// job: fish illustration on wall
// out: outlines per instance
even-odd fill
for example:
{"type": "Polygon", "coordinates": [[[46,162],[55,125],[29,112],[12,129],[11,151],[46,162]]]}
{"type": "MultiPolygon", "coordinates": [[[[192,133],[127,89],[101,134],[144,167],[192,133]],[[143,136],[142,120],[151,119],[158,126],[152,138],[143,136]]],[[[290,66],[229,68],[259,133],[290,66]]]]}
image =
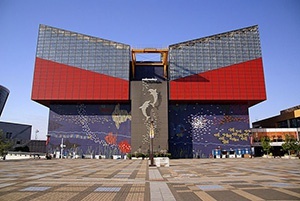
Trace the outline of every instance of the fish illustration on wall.
{"type": "Polygon", "coordinates": [[[158,94],[156,89],[150,89],[148,90],[153,97],[153,99],[154,99],[152,103],[150,103],[154,108],[155,106],[155,105],[157,102],[158,98],[158,94]]]}
{"type": "Polygon", "coordinates": [[[147,114],[147,108],[149,107],[150,103],[150,101],[145,101],[142,106],[138,107],[142,110],[142,114],[145,116],[146,120],[144,121],[149,121],[147,120],[151,117],[147,114]]]}
{"type": "Polygon", "coordinates": [[[120,108],[120,104],[117,104],[112,114],[112,118],[115,123],[115,124],[118,130],[120,128],[120,124],[127,121],[127,120],[131,120],[131,115],[125,110],[121,110],[120,108]]]}

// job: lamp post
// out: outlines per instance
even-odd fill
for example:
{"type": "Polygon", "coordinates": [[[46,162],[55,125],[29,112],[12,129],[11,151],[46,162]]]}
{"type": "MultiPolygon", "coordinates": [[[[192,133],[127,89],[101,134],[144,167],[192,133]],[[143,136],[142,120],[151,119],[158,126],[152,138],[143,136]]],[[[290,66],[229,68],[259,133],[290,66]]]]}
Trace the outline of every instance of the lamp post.
{"type": "Polygon", "coordinates": [[[61,140],[61,144],[60,145],[61,149],[60,158],[63,158],[63,151],[65,146],[66,148],[66,145],[64,145],[63,138],[61,140]]]}
{"type": "Polygon", "coordinates": [[[149,154],[150,162],[150,166],[154,166],[154,162],[153,149],[153,144],[154,134],[154,130],[153,121],[151,121],[150,126],[150,130],[149,134],[150,140],[150,156],[149,154]]]}
{"type": "Polygon", "coordinates": [[[40,130],[36,129],[35,134],[35,140],[37,140],[37,134],[40,132],[38,131],[40,130]]]}
{"type": "Polygon", "coordinates": [[[48,134],[45,136],[47,137],[45,147],[46,145],[46,157],[47,159],[51,159],[51,155],[49,153],[49,145],[51,136],[52,135],[48,134]]]}

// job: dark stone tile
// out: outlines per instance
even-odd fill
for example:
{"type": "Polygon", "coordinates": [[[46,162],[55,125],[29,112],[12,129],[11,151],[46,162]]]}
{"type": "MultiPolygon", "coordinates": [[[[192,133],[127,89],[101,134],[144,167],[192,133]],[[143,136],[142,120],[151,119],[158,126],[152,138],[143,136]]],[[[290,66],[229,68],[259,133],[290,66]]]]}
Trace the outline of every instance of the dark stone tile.
{"type": "Polygon", "coordinates": [[[130,176],[129,175],[129,179],[135,179],[137,175],[138,171],[139,170],[134,170],[130,176]]]}
{"type": "Polygon", "coordinates": [[[174,187],[175,190],[178,191],[187,190],[191,190],[187,187],[174,187]]]}
{"type": "Polygon", "coordinates": [[[245,191],[256,196],[266,200],[299,200],[299,198],[293,196],[288,194],[284,193],[271,189],[246,189],[248,190],[243,190],[245,191]]]}
{"type": "Polygon", "coordinates": [[[246,198],[231,191],[206,191],[207,195],[208,194],[217,200],[228,201],[238,200],[239,201],[250,201],[250,200],[246,198]]]}
{"type": "Polygon", "coordinates": [[[114,201],[123,201],[123,200],[125,201],[127,196],[130,191],[130,189],[132,186],[132,184],[124,184],[120,190],[116,195],[113,200],[114,201]]]}
{"type": "Polygon", "coordinates": [[[285,188],[285,189],[293,192],[298,193],[300,194],[300,188],[285,188]]]}
{"type": "Polygon", "coordinates": [[[239,180],[241,181],[237,180],[239,181],[221,181],[221,182],[226,184],[239,183],[245,183],[245,181],[239,180]]]}
{"type": "Polygon", "coordinates": [[[111,174],[106,176],[105,178],[112,178],[116,175],[122,171],[122,170],[119,169],[115,171],[111,174]]]}
{"type": "Polygon", "coordinates": [[[32,200],[44,195],[46,193],[44,192],[38,192],[32,195],[24,197],[26,198],[18,199],[21,201],[25,201],[32,200]]]}
{"type": "Polygon", "coordinates": [[[264,186],[253,184],[229,184],[232,186],[239,189],[242,188],[255,188],[262,187],[264,186]]]}
{"type": "Polygon", "coordinates": [[[191,192],[181,192],[183,193],[178,193],[179,197],[180,199],[181,197],[181,200],[196,201],[202,201],[202,199],[201,199],[195,194],[191,192]]]}
{"type": "Polygon", "coordinates": [[[170,187],[171,185],[172,189],[173,187],[175,191],[190,190],[186,185],[187,184],[181,183],[177,183],[175,184],[171,184],[167,185],[170,187]]]}
{"type": "Polygon", "coordinates": [[[273,180],[252,180],[259,183],[268,182],[277,182],[273,180]]]}

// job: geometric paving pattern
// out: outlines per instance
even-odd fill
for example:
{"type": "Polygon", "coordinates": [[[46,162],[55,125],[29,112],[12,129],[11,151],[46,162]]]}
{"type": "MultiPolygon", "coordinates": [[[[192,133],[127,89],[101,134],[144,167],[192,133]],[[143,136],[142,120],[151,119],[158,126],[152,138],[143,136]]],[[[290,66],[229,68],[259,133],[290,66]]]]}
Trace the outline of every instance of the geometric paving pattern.
{"type": "Polygon", "coordinates": [[[80,159],[27,160],[19,161],[0,161],[0,201],[11,200],[18,200],[22,201],[33,200],[126,200],[191,200],[208,200],[212,201],[219,200],[226,201],[239,200],[300,200],[300,160],[252,158],[253,159],[188,159],[170,160],[170,167],[148,167],[148,160],[142,160],[80,159]]]}
{"type": "Polygon", "coordinates": [[[256,158],[248,159],[202,159],[180,160],[171,160],[171,167],[162,167],[159,169],[163,177],[167,180],[176,200],[220,200],[224,201],[239,200],[300,200],[300,160],[272,159],[256,158]]]}

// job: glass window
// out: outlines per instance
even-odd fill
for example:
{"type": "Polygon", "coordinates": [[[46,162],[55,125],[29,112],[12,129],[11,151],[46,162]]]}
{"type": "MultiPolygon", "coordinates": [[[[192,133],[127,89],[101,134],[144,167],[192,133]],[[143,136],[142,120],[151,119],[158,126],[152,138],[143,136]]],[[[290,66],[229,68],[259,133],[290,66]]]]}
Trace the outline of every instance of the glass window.
{"type": "Polygon", "coordinates": [[[205,38],[200,39],[193,41],[193,44],[191,46],[191,42],[177,44],[169,46],[169,62],[170,78],[171,80],[186,76],[186,73],[194,74],[202,72],[204,69],[208,70],[212,69],[216,69],[220,67],[226,66],[261,57],[258,33],[257,31],[257,27],[252,28],[248,28],[243,31],[236,31],[205,38]],[[186,70],[183,74],[177,73],[179,72],[174,69],[179,67],[184,66],[186,70]],[[257,46],[253,44],[258,44],[257,46]]]}

